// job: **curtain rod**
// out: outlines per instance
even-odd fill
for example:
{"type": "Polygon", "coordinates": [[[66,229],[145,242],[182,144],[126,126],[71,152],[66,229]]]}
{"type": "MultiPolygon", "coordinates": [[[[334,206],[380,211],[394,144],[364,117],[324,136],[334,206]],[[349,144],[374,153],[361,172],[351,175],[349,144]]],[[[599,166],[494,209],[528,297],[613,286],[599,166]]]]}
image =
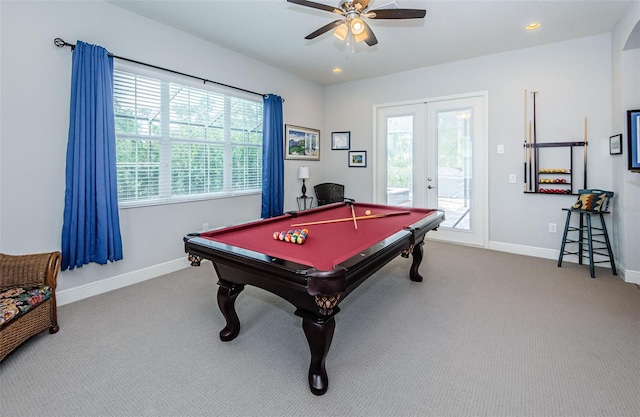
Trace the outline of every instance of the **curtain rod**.
{"type": "MultiPolygon", "coordinates": [[[[108,55],[114,58],[153,68],[172,73],[196,79],[203,81],[205,84],[210,83],[222,86],[241,91],[252,94],[259,95],[263,97],[268,96],[265,94],[256,92],[237,87],[222,83],[206,79],[169,69],[150,64],[145,63],[127,58],[123,57],[117,56],[109,52],[108,55]]],[[[70,47],[72,52],[76,45],[68,43],[60,38],[54,38],[54,44],[58,47],[70,47]]]]}

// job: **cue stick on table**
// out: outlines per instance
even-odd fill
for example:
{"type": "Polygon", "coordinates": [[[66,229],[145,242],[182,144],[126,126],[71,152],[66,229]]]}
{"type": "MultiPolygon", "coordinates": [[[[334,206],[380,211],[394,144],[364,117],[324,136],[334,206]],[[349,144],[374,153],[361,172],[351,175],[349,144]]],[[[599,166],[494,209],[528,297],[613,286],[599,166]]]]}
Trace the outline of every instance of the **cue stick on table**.
{"type": "MultiPolygon", "coordinates": [[[[310,222],[294,224],[291,225],[291,227],[311,225],[325,224],[341,222],[352,221],[353,220],[352,216],[347,218],[344,218],[327,220],[310,222]]],[[[395,212],[379,214],[363,216],[356,217],[357,220],[362,220],[379,218],[392,216],[410,214],[410,211],[398,211],[400,212],[395,212]]]]}
{"type": "Polygon", "coordinates": [[[350,204],[352,215],[353,220],[355,229],[357,230],[358,229],[356,217],[353,204],[350,204]]]}

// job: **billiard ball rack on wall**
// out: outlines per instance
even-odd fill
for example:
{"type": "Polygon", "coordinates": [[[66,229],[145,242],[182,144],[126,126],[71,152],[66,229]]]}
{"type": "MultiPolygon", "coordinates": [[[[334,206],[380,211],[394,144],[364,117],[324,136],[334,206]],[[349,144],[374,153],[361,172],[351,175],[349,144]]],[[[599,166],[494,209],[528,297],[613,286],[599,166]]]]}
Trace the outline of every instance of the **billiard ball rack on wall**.
{"type": "Polygon", "coordinates": [[[587,117],[584,121],[584,141],[555,142],[541,143],[537,141],[536,116],[536,91],[529,92],[525,90],[524,108],[525,112],[524,123],[524,132],[525,138],[523,147],[524,153],[524,193],[537,194],[577,195],[576,181],[580,177],[575,173],[574,148],[583,147],[583,175],[582,188],[587,188],[587,150],[588,146],[587,131],[587,117]],[[541,164],[540,152],[542,148],[569,148],[569,167],[553,168],[547,167],[541,164]],[[533,110],[531,116],[527,111],[529,99],[533,105],[533,110]]]}
{"type": "Polygon", "coordinates": [[[542,168],[536,163],[536,168],[533,176],[533,180],[525,183],[525,193],[538,193],[549,194],[572,195],[577,195],[577,189],[575,189],[575,181],[579,178],[574,169],[574,148],[579,147],[584,147],[584,155],[583,186],[579,188],[587,188],[587,142],[556,142],[552,143],[539,143],[530,145],[530,149],[534,155],[533,158],[538,162],[541,148],[569,148],[569,168],[542,168]]]}

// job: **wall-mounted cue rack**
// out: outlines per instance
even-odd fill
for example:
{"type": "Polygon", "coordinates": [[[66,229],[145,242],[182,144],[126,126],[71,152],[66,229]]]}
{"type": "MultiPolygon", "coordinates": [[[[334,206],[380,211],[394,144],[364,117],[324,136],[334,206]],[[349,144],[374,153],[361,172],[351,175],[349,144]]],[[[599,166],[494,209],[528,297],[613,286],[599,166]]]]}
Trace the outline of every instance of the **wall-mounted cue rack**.
{"type": "Polygon", "coordinates": [[[587,120],[585,116],[584,127],[584,141],[558,142],[538,142],[536,124],[536,91],[529,92],[525,89],[524,102],[524,193],[531,193],[556,194],[562,195],[577,194],[576,180],[579,180],[579,175],[576,175],[575,168],[574,148],[583,147],[583,175],[582,188],[587,188],[587,150],[588,146],[587,131],[587,120]],[[568,158],[561,157],[564,166],[547,167],[542,163],[545,159],[541,158],[540,151],[545,148],[568,148],[569,152],[568,158]],[[532,111],[530,115],[527,109],[530,100],[532,104],[532,111]]]}

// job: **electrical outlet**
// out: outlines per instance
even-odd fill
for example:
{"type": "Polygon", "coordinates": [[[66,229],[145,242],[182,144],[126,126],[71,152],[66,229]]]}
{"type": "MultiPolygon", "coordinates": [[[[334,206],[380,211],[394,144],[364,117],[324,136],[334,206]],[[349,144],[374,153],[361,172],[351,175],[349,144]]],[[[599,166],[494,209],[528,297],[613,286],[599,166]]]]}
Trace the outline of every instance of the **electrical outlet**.
{"type": "Polygon", "coordinates": [[[509,183],[511,183],[515,184],[517,181],[516,174],[510,174],[509,177],[509,183]]]}
{"type": "Polygon", "coordinates": [[[557,224],[555,223],[549,223],[549,233],[557,233],[557,224]]]}
{"type": "Polygon", "coordinates": [[[497,145],[497,153],[500,154],[504,154],[504,145],[500,144],[501,145],[497,145]]]}
{"type": "Polygon", "coordinates": [[[209,223],[203,223],[202,230],[204,231],[209,230],[209,223]]]}

